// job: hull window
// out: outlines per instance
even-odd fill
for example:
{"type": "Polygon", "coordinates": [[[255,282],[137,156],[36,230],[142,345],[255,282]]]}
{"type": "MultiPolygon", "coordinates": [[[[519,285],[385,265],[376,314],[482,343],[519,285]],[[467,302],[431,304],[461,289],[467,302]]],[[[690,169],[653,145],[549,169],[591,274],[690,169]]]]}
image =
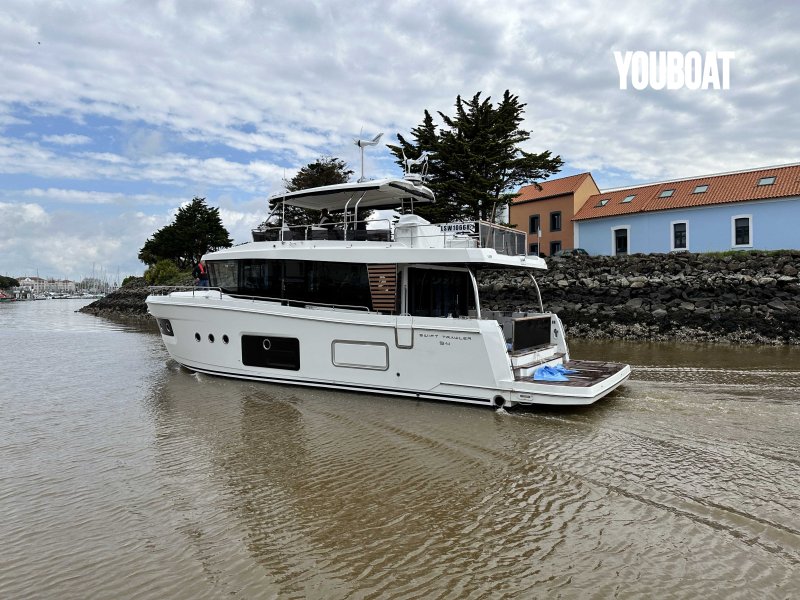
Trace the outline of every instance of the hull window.
{"type": "Polygon", "coordinates": [[[295,338],[291,338],[261,335],[242,335],[242,361],[244,365],[249,366],[290,370],[296,371],[300,369],[299,340],[295,338]]]}

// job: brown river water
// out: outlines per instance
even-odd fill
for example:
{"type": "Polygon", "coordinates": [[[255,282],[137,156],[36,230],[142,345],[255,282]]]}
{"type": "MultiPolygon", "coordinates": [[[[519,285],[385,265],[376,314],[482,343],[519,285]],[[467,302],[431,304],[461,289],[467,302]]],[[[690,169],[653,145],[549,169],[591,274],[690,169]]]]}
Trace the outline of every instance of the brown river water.
{"type": "Polygon", "coordinates": [[[571,342],[573,356],[630,362],[634,372],[628,384],[591,408],[494,410],[460,405],[243,382],[193,374],[171,362],[154,328],[122,325],[75,312],[85,301],[54,300],[0,305],[0,598],[777,598],[800,596],[800,350],[787,348],[571,342]]]}

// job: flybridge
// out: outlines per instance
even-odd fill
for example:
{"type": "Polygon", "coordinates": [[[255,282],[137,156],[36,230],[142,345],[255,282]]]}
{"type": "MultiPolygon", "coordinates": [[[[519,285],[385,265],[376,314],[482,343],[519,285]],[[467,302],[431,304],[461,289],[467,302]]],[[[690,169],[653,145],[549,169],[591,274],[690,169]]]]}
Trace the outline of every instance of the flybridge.
{"type": "Polygon", "coordinates": [[[341,241],[396,242],[410,248],[492,248],[499,254],[510,256],[526,255],[525,232],[482,221],[473,221],[433,224],[413,213],[414,205],[434,203],[434,193],[415,177],[401,179],[386,179],[326,186],[273,195],[269,200],[272,210],[266,221],[252,232],[254,241],[270,241],[287,242],[310,241],[320,243],[324,241],[341,241]],[[313,223],[289,226],[272,226],[269,221],[284,212],[286,207],[297,207],[313,211],[327,211],[333,215],[324,223],[313,223]],[[399,209],[405,213],[395,222],[391,219],[365,218],[364,211],[399,209]]]}

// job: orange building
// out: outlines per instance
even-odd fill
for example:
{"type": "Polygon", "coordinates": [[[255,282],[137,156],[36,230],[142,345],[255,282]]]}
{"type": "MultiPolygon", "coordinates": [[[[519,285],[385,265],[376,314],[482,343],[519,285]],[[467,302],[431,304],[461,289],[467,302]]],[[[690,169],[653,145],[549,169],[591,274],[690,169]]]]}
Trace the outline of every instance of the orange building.
{"type": "Polygon", "coordinates": [[[581,208],[590,196],[601,193],[590,173],[583,173],[577,175],[565,177],[522,187],[509,209],[509,222],[516,228],[527,232],[527,246],[529,254],[548,256],[560,250],[574,248],[574,235],[572,218],[581,208]]]}

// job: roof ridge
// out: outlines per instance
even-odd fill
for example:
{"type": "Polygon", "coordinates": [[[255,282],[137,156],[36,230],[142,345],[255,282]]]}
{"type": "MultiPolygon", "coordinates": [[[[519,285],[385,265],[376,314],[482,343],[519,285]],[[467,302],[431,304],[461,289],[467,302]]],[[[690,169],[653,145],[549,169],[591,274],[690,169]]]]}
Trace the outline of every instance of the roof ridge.
{"type": "Polygon", "coordinates": [[[640,188],[694,180],[714,177],[718,177],[741,174],[766,170],[787,168],[800,166],[800,162],[790,163],[730,171],[679,178],[669,179],[661,181],[611,188],[601,190],[599,194],[610,193],[630,189],[636,189],[640,188]]]}

